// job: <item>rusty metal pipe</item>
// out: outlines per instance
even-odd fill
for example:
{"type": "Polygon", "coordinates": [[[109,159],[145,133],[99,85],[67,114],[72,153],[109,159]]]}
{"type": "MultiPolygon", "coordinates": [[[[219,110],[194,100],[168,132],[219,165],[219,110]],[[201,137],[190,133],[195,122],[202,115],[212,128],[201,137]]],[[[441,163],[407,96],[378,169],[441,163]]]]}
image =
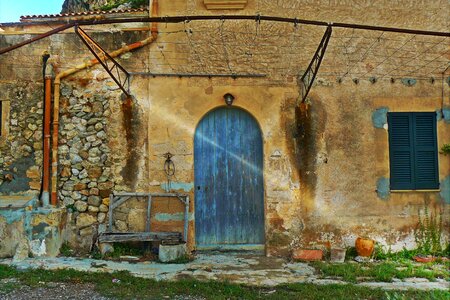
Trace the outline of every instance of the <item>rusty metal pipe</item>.
{"type": "Polygon", "coordinates": [[[51,84],[53,73],[53,68],[51,64],[47,64],[45,70],[45,75],[44,79],[45,83],[44,114],[44,124],[43,155],[43,166],[42,191],[41,200],[43,206],[49,206],[49,191],[50,169],[50,140],[51,106],[51,84]]]}
{"type": "Polygon", "coordinates": [[[58,146],[59,124],[59,107],[60,85],[60,73],[55,77],[54,86],[54,90],[55,96],[54,94],[53,115],[53,119],[52,126],[53,124],[52,141],[52,179],[51,186],[52,184],[51,191],[51,204],[54,205],[58,204],[57,186],[58,157],[58,146]]]}
{"type": "MultiPolygon", "coordinates": [[[[99,63],[99,62],[96,58],[70,69],[66,70],[56,75],[54,82],[54,93],[53,116],[52,149],[52,163],[51,170],[52,168],[51,189],[51,204],[55,206],[58,202],[57,186],[58,166],[58,149],[59,127],[59,110],[60,88],[61,79],[77,72],[85,69],[99,63]]],[[[151,36],[141,41],[123,47],[110,53],[109,52],[110,57],[116,57],[120,55],[145,46],[155,40],[157,36],[157,24],[153,24],[151,31],[151,36]]],[[[158,0],[153,0],[151,12],[156,14],[158,10],[158,0]]]]}
{"type": "Polygon", "coordinates": [[[269,21],[318,26],[357,29],[361,30],[393,32],[398,33],[432,36],[437,36],[450,37],[450,32],[433,31],[402,28],[378,26],[367,25],[348,23],[332,23],[320,21],[281,17],[256,15],[257,16],[243,15],[193,15],[189,16],[146,17],[138,18],[109,19],[97,20],[75,21],[68,22],[69,23],[33,38],[9,47],[0,49],[0,55],[48,36],[76,26],[127,23],[139,23],[152,22],[153,24],[160,23],[178,23],[190,21],[206,20],[246,20],[269,21]]]}

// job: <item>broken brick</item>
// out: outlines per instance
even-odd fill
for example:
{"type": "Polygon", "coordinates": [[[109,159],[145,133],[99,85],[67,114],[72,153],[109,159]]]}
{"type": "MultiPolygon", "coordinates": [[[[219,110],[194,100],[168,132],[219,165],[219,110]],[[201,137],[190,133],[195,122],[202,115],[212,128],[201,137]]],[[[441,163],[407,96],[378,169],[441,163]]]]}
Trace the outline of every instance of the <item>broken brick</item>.
{"type": "Polygon", "coordinates": [[[292,257],[294,260],[309,261],[319,261],[323,259],[323,251],[321,250],[300,249],[299,249],[297,249],[293,251],[292,257]]]}

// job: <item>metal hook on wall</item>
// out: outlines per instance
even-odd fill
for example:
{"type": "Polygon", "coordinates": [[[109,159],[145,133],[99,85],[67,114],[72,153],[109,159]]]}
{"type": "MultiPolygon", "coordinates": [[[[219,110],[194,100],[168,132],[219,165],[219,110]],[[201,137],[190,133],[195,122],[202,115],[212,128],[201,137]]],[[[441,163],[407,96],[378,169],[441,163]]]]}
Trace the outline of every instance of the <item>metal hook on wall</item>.
{"type": "Polygon", "coordinates": [[[166,159],[164,163],[164,171],[166,175],[167,179],[167,183],[166,192],[169,192],[171,189],[171,179],[175,174],[175,167],[174,163],[171,159],[174,155],[169,152],[168,152],[163,155],[166,159]]]}

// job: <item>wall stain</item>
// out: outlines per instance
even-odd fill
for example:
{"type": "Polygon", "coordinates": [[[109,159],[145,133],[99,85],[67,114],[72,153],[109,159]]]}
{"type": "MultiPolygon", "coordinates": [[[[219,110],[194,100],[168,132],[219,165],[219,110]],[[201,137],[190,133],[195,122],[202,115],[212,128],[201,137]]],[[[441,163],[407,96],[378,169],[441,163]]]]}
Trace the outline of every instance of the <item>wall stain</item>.
{"type": "Polygon", "coordinates": [[[383,200],[388,200],[390,193],[390,182],[389,178],[382,177],[377,180],[376,189],[378,197],[383,200]]]}
{"type": "Polygon", "coordinates": [[[187,182],[189,183],[183,182],[170,182],[170,184],[166,183],[163,183],[160,185],[162,189],[166,190],[183,190],[184,192],[188,192],[192,190],[194,187],[194,183],[192,182],[187,182]],[[169,188],[170,186],[170,189],[169,188]]]}
{"type": "Polygon", "coordinates": [[[295,114],[296,122],[296,137],[296,164],[299,175],[302,188],[304,192],[307,191],[310,193],[309,197],[314,198],[317,181],[316,169],[317,165],[316,160],[316,156],[319,151],[319,146],[317,143],[324,132],[327,116],[325,111],[321,102],[316,100],[317,101],[313,101],[314,105],[303,103],[297,106],[295,114]]]}
{"type": "Polygon", "coordinates": [[[141,130],[140,113],[139,109],[136,104],[136,100],[131,97],[126,97],[122,103],[121,108],[123,115],[122,124],[125,131],[126,144],[127,144],[126,164],[123,168],[121,172],[124,182],[127,185],[134,188],[137,180],[138,170],[138,166],[141,155],[141,148],[139,145],[139,134],[141,130]]]}
{"type": "Polygon", "coordinates": [[[377,108],[372,114],[372,122],[374,127],[377,128],[384,128],[384,126],[387,122],[387,113],[389,112],[389,108],[385,107],[379,107],[381,108],[377,108]]]}
{"type": "Polygon", "coordinates": [[[440,184],[440,195],[444,201],[445,203],[450,204],[450,176],[448,176],[442,180],[440,184]]]}

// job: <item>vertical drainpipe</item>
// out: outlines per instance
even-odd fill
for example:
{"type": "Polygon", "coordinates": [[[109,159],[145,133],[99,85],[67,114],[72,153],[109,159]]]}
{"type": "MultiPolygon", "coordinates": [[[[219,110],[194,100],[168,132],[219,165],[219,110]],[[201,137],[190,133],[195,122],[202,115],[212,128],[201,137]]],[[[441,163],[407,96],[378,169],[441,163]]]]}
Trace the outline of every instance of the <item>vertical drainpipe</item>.
{"type": "MultiPolygon", "coordinates": [[[[158,16],[158,12],[159,8],[158,0],[152,0],[150,4],[151,6],[149,10],[151,14],[150,17],[154,17],[158,16]]],[[[151,34],[154,39],[156,39],[158,32],[158,23],[153,21],[151,29],[151,34]]]]}
{"type": "Polygon", "coordinates": [[[46,64],[49,56],[47,53],[44,59],[45,63],[44,78],[44,119],[43,124],[44,128],[43,139],[43,172],[42,185],[41,202],[44,207],[49,205],[49,188],[50,170],[49,166],[50,154],[50,126],[51,104],[51,83],[53,75],[53,68],[51,64],[46,64]]]}
{"type": "Polygon", "coordinates": [[[59,74],[55,77],[54,84],[54,91],[55,91],[53,107],[53,123],[52,142],[53,146],[52,153],[52,173],[51,196],[51,204],[56,205],[58,201],[57,190],[57,181],[58,159],[58,145],[59,123],[59,107],[60,85],[60,80],[61,74],[59,74]]]}

